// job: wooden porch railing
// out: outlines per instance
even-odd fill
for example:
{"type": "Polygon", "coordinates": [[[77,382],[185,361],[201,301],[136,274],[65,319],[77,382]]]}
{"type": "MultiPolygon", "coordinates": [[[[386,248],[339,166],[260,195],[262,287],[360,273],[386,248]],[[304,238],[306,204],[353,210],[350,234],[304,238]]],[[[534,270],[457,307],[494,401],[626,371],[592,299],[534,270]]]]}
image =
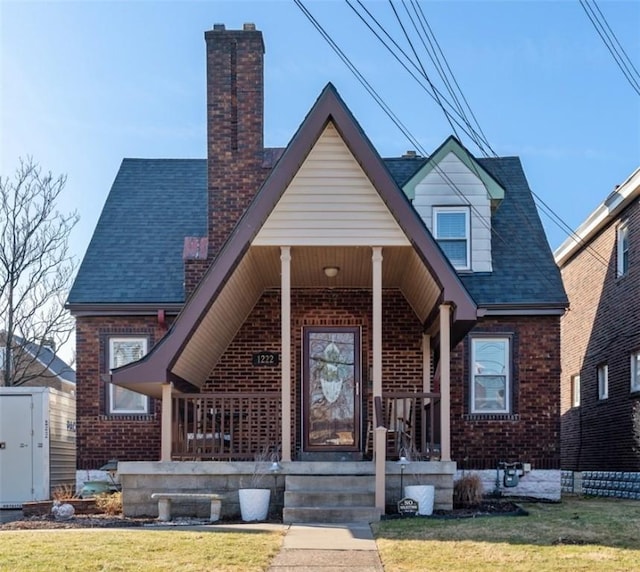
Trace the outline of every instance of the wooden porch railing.
{"type": "Polygon", "coordinates": [[[281,408],[280,404],[281,396],[279,392],[248,393],[174,394],[172,405],[172,459],[177,460],[253,460],[256,455],[268,449],[276,449],[281,439],[281,408]]]}
{"type": "MultiPolygon", "coordinates": [[[[387,458],[410,457],[414,460],[440,460],[440,394],[431,392],[383,392],[382,396],[380,413],[384,426],[388,429],[387,448],[387,458]]],[[[376,424],[381,425],[377,417],[376,424]]]]}

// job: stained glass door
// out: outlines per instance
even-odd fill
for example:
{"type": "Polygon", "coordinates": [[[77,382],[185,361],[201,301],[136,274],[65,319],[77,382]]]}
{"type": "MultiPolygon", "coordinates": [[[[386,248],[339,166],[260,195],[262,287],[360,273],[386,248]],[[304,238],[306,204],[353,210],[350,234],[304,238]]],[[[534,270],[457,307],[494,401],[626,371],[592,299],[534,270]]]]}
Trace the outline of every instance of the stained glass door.
{"type": "Polygon", "coordinates": [[[313,328],[304,328],[303,375],[303,419],[304,447],[305,451],[358,451],[360,446],[360,335],[359,328],[313,328]]]}

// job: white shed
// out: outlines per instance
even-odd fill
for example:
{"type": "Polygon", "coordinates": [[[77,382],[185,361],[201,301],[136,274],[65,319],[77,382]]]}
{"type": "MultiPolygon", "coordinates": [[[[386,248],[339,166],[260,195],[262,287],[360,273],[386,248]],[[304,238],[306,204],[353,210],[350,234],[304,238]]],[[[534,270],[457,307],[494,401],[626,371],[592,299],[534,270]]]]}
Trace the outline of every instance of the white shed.
{"type": "Polygon", "coordinates": [[[24,502],[49,499],[56,487],[64,485],[75,486],[76,460],[76,405],[74,396],[51,388],[39,387],[0,387],[0,508],[20,508],[24,502]]]}

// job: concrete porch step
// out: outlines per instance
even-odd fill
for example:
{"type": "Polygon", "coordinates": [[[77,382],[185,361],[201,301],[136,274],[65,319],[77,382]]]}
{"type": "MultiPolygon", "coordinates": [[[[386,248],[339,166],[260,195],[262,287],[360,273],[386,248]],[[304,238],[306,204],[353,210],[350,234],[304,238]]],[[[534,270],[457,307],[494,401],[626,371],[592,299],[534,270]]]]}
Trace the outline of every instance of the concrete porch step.
{"type": "Polygon", "coordinates": [[[286,480],[286,491],[306,491],[310,492],[317,491],[356,492],[375,492],[375,476],[369,475],[287,475],[286,480]]]}
{"type": "Polygon", "coordinates": [[[323,507],[285,507],[283,510],[283,523],[287,524],[296,523],[334,523],[357,522],[366,523],[380,521],[380,511],[373,507],[341,506],[325,506],[323,507]]]}
{"type": "Polygon", "coordinates": [[[375,508],[375,480],[373,475],[286,475],[285,485],[283,523],[315,523],[319,522],[336,523],[357,522],[366,523],[380,520],[380,511],[375,508]]]}
{"type": "Polygon", "coordinates": [[[335,506],[343,506],[348,507],[353,506],[370,507],[375,505],[375,494],[372,492],[363,491],[337,492],[333,490],[315,490],[313,491],[285,491],[284,501],[285,507],[314,507],[325,506],[328,504],[335,506]]]}

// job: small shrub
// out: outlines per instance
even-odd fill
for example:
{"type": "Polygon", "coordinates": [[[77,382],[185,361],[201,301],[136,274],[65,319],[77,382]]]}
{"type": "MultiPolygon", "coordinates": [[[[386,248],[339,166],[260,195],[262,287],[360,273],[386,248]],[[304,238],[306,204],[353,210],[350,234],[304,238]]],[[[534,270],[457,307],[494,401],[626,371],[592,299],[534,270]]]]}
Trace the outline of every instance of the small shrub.
{"type": "Polygon", "coordinates": [[[114,493],[104,493],[97,496],[95,498],[96,505],[99,510],[104,513],[111,516],[122,514],[122,492],[116,492],[114,493]]]}
{"type": "Polygon", "coordinates": [[[52,496],[53,500],[56,500],[61,502],[70,500],[78,497],[73,486],[67,483],[68,484],[57,485],[52,492],[52,496]]]}
{"type": "Polygon", "coordinates": [[[469,474],[462,477],[454,483],[453,500],[454,509],[455,508],[474,506],[480,504],[483,498],[483,484],[478,474],[469,474]]]}

